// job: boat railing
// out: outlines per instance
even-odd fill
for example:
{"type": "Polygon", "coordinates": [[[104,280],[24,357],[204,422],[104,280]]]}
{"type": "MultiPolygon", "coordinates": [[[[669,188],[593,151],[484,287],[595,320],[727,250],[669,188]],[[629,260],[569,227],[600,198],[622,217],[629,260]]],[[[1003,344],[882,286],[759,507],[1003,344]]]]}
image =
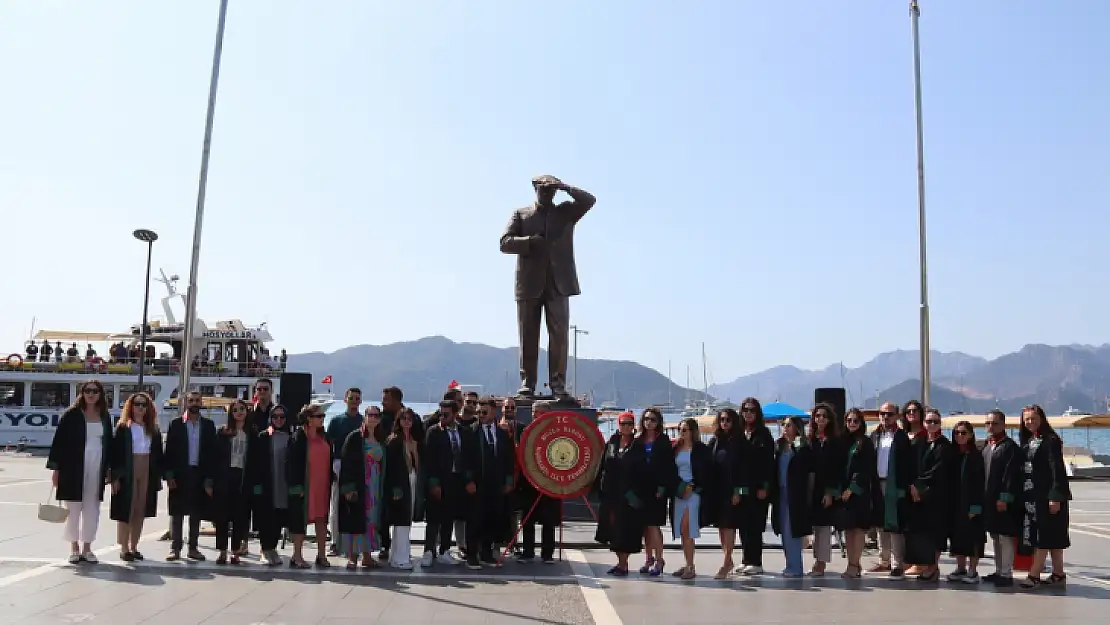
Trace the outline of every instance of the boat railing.
{"type": "MultiPolygon", "coordinates": [[[[81,360],[45,361],[27,361],[10,357],[0,361],[0,371],[9,371],[42,374],[66,374],[83,373],[99,375],[138,375],[139,359],[124,359],[107,361],[99,358],[81,360]]],[[[195,363],[191,368],[192,373],[199,376],[224,377],[246,377],[250,378],[265,377],[280,372],[282,368],[279,363],[262,362],[244,363],[216,363],[195,363]]],[[[180,359],[156,358],[147,360],[143,374],[153,376],[180,375],[180,359]]]]}

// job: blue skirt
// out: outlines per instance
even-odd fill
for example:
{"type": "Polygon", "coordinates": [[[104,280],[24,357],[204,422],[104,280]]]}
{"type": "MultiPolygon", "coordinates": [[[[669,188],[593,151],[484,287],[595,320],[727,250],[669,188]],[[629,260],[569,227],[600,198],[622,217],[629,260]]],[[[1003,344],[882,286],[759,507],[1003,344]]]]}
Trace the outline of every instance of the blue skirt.
{"type": "Polygon", "coordinates": [[[682,519],[684,514],[688,513],[688,524],[689,534],[688,538],[695,539],[700,537],[700,525],[698,515],[700,504],[700,495],[697,493],[691,493],[690,497],[685,499],[675,497],[673,510],[674,514],[671,525],[674,539],[680,539],[681,535],[682,519]]]}

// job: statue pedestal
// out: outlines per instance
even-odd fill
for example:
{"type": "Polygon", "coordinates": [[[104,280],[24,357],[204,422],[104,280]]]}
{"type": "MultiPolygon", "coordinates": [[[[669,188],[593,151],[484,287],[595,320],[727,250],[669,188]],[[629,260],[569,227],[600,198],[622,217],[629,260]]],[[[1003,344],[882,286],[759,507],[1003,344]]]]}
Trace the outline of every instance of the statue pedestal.
{"type": "Polygon", "coordinates": [[[583,408],[579,402],[572,398],[558,398],[548,395],[535,395],[530,397],[522,396],[517,396],[515,400],[517,408],[516,413],[516,418],[519,423],[526,424],[532,422],[532,405],[538,401],[546,401],[551,402],[553,411],[567,411],[574,412],[586,417],[594,424],[598,423],[597,410],[592,408],[583,408]]]}

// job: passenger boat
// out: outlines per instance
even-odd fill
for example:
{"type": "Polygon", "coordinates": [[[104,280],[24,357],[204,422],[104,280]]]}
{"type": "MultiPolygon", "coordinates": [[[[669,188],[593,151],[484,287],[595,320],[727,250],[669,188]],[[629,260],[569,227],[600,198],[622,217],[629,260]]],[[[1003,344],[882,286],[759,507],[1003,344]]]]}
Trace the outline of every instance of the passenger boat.
{"type": "MultiPolygon", "coordinates": [[[[104,333],[40,330],[33,335],[35,345],[63,343],[83,355],[31,359],[26,351],[27,345],[6,357],[0,356],[0,445],[7,447],[49,447],[61,415],[75,400],[82,384],[93,377],[103,384],[113,418],[117,418],[126,399],[138,390],[138,347],[141,336],[141,322],[122,333],[104,333]],[[85,353],[88,348],[95,349],[95,357],[85,353]]],[[[266,344],[273,341],[265,323],[251,327],[236,319],[207,324],[198,318],[194,326],[192,352],[196,354],[190,374],[190,388],[203,393],[206,409],[221,419],[226,413],[226,406],[235,399],[252,400],[255,379],[268,377],[273,383],[275,402],[280,393],[280,380],[284,365],[270,357],[266,344]]],[[[165,316],[164,321],[150,321],[147,339],[147,356],[142,385],[159,407],[159,424],[163,433],[176,415],[181,353],[184,345],[184,323],[178,322],[170,304],[176,298],[185,299],[175,289],[176,276],[167,279],[163,272],[161,281],[169,292],[161,301],[165,316]]]]}

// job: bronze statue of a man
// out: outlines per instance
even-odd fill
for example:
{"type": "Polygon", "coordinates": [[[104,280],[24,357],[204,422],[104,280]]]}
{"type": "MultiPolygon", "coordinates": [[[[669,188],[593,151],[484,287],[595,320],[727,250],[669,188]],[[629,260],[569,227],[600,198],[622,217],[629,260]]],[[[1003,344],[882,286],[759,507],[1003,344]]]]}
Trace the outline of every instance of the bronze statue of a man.
{"type": "Polygon", "coordinates": [[[499,242],[502,253],[518,255],[515,279],[519,343],[519,366],[522,385],[518,394],[528,397],[536,392],[541,313],[546,317],[549,343],[549,384],[553,395],[562,398],[568,397],[566,386],[569,322],[569,298],[580,293],[574,257],[573,238],[575,225],[596,202],[595,197],[586,191],[567,185],[554,176],[542,175],[532,180],[537,199],[532,205],[515,210],[499,242]],[[553,200],[559,191],[565,192],[572,199],[556,204],[553,200]]]}

